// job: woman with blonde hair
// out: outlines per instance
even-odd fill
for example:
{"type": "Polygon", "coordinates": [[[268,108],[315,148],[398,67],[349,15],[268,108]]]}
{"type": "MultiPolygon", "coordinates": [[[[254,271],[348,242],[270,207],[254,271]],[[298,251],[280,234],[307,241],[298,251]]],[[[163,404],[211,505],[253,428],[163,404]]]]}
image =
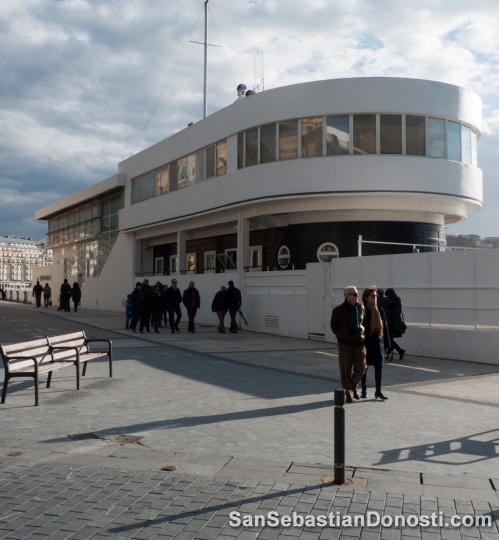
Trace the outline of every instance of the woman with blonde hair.
{"type": "MultiPolygon", "coordinates": [[[[362,300],[365,307],[365,335],[366,361],[368,368],[373,365],[375,372],[375,384],[376,386],[375,397],[384,400],[388,398],[381,393],[382,368],[384,355],[390,348],[390,342],[387,322],[385,312],[381,307],[377,305],[377,287],[373,286],[365,289],[362,296],[362,300]]],[[[367,398],[367,369],[362,378],[362,398],[367,398]]]]}

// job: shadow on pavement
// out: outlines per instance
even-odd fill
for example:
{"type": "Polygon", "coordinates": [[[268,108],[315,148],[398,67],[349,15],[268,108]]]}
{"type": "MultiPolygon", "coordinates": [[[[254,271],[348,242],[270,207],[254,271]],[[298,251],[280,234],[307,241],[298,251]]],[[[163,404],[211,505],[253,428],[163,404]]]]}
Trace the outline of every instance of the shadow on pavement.
{"type": "Polygon", "coordinates": [[[432,443],[402,448],[392,449],[381,453],[381,458],[379,462],[374,464],[376,466],[409,461],[434,462],[443,464],[454,465],[462,465],[480,462],[497,457],[496,447],[499,443],[499,429],[481,432],[470,436],[432,443]]]}

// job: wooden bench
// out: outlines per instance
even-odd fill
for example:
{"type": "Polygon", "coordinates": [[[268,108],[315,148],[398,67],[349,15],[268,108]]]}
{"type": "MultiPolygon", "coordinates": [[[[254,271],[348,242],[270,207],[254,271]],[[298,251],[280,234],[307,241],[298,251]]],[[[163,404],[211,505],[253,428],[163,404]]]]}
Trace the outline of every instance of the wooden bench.
{"type": "Polygon", "coordinates": [[[87,339],[84,331],[45,338],[37,340],[4,346],[0,346],[0,350],[5,369],[5,376],[1,402],[5,404],[8,384],[11,378],[34,378],[35,386],[35,406],[39,404],[39,376],[48,373],[47,383],[46,387],[49,389],[53,372],[64,367],[76,366],[76,382],[77,390],[80,390],[80,366],[83,362],[83,370],[82,377],[86,375],[87,362],[105,356],[109,357],[109,376],[112,377],[112,342],[108,340],[87,339]],[[93,342],[104,342],[108,344],[106,351],[91,351],[88,345],[93,342]]]}

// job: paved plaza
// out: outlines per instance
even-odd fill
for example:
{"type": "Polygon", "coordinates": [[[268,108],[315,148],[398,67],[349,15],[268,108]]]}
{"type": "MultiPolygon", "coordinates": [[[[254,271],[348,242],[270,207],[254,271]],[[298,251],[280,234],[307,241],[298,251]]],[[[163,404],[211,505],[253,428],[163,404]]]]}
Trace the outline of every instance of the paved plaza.
{"type": "Polygon", "coordinates": [[[347,537],[388,540],[411,536],[429,540],[451,540],[465,537],[499,539],[495,520],[491,528],[401,527],[230,527],[228,513],[264,514],[275,509],[281,514],[364,514],[371,509],[390,515],[443,512],[443,516],[460,514],[499,516],[499,440],[498,405],[499,366],[413,356],[410,350],[402,363],[396,360],[384,366],[383,381],[387,402],[373,400],[373,374],[369,372],[370,398],[346,406],[348,484],[339,488],[324,481],[333,475],[333,390],[339,388],[336,344],[244,332],[219,335],[214,327],[200,327],[191,335],[181,323],[181,333],[139,334],[124,329],[124,315],[84,310],[75,314],[2,302],[0,306],[0,344],[14,343],[83,329],[89,337],[113,340],[114,376],[109,379],[105,361],[90,363],[79,392],[75,390],[74,370],[68,369],[55,373],[50,390],[40,386],[40,407],[34,407],[33,381],[11,382],[6,403],[0,407],[0,538],[99,538],[256,539],[289,538],[311,539],[347,537]]]}

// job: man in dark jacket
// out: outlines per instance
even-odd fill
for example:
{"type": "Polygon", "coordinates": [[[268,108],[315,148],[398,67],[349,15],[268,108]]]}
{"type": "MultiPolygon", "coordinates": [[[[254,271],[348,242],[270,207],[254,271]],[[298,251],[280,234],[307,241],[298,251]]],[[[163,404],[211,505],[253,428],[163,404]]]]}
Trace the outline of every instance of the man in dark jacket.
{"type": "Polygon", "coordinates": [[[234,281],[228,281],[227,295],[229,299],[229,312],[231,320],[230,329],[229,329],[231,333],[237,333],[238,327],[236,319],[236,315],[242,304],[242,299],[240,290],[234,287],[234,281]]]}
{"type": "Polygon", "coordinates": [[[218,333],[225,333],[224,319],[229,307],[229,299],[226,290],[226,286],[221,286],[221,289],[216,294],[213,300],[212,305],[212,311],[217,313],[219,320],[218,333]]]}
{"type": "Polygon", "coordinates": [[[139,326],[140,333],[143,333],[144,326],[149,333],[149,324],[148,305],[148,301],[142,289],[142,283],[137,281],[135,289],[132,293],[131,298],[132,304],[133,318],[133,322],[131,328],[135,333],[137,324],[140,320],[140,328],[139,326]]]}
{"type": "Polygon", "coordinates": [[[33,296],[35,297],[36,303],[36,308],[41,307],[41,297],[43,289],[38,280],[37,282],[33,289],[33,296]]]}
{"type": "Polygon", "coordinates": [[[330,325],[333,332],[337,338],[338,346],[339,367],[342,385],[345,391],[347,403],[352,403],[352,397],[360,399],[357,390],[357,386],[366,370],[366,357],[364,325],[365,310],[363,305],[358,303],[358,292],[355,286],[350,286],[344,289],[345,301],[333,309],[330,325]]]}
{"type": "Polygon", "coordinates": [[[68,284],[68,279],[64,279],[64,281],[60,289],[60,309],[64,311],[68,312],[70,311],[70,307],[71,287],[69,283],[68,284]]]}
{"type": "Polygon", "coordinates": [[[181,313],[180,304],[182,301],[182,296],[177,286],[177,279],[173,278],[172,281],[172,285],[167,290],[166,294],[166,298],[168,306],[169,322],[172,334],[173,332],[174,334],[176,329],[179,332],[178,324],[181,319],[181,313]],[[176,319],[174,318],[176,313],[176,319]]]}
{"type": "Polygon", "coordinates": [[[195,283],[190,280],[188,289],[185,290],[183,294],[183,303],[187,310],[189,320],[188,325],[188,331],[194,333],[195,331],[194,319],[197,311],[200,307],[200,298],[199,291],[195,287],[195,283]]]}

